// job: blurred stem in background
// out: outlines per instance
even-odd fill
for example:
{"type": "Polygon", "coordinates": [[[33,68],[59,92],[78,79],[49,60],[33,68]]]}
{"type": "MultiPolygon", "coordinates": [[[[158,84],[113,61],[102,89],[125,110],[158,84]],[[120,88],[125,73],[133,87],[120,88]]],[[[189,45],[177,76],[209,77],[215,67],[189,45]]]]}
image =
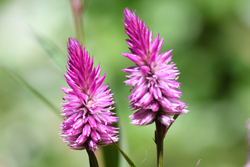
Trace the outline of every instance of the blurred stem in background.
{"type": "Polygon", "coordinates": [[[248,135],[247,139],[248,145],[248,149],[247,162],[244,167],[250,167],[250,118],[247,122],[247,126],[246,127],[248,131],[248,135]]]}
{"type": "Polygon", "coordinates": [[[86,2],[88,1],[85,0],[69,0],[71,1],[71,5],[73,12],[74,19],[75,23],[75,28],[76,32],[77,40],[84,45],[83,28],[83,24],[82,19],[84,11],[84,7],[86,6],[86,2]]]}
{"type": "Polygon", "coordinates": [[[199,166],[201,159],[199,159],[197,163],[197,166],[195,167],[199,167],[199,166]]]}

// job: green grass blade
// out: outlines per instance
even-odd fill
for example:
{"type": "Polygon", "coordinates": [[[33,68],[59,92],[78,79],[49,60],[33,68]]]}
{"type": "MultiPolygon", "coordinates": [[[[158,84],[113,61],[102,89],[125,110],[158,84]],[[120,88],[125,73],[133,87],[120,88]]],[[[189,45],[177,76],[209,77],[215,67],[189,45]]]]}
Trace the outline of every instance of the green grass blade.
{"type": "Polygon", "coordinates": [[[118,145],[111,139],[113,143],[113,144],[116,148],[121,154],[130,166],[131,167],[136,167],[132,160],[128,157],[118,145]]]}
{"type": "Polygon", "coordinates": [[[33,94],[38,98],[45,104],[46,104],[58,117],[60,113],[59,112],[60,110],[55,107],[42,95],[37,91],[23,79],[12,71],[2,64],[0,62],[0,66],[7,75],[12,79],[17,82],[21,84],[26,88],[33,94]]]}

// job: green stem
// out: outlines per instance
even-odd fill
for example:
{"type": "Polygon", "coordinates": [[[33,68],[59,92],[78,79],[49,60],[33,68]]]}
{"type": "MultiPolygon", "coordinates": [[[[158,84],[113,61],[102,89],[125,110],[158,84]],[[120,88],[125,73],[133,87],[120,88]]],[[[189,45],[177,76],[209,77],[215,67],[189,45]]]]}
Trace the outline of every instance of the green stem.
{"type": "Polygon", "coordinates": [[[126,155],[123,151],[112,139],[113,138],[110,138],[113,143],[113,144],[116,148],[122,155],[127,162],[130,166],[131,167],[136,167],[132,160],[126,155]]]}
{"type": "MultiPolygon", "coordinates": [[[[171,126],[172,126],[173,122],[164,130],[162,124],[159,120],[157,120],[155,121],[156,127],[156,142],[155,140],[157,147],[157,167],[163,167],[163,142],[166,134],[171,126]]],[[[177,114],[173,117],[175,121],[178,118],[179,114],[177,114]]]]}
{"type": "Polygon", "coordinates": [[[99,167],[98,162],[95,155],[93,151],[88,148],[90,147],[86,147],[86,150],[88,154],[89,158],[90,167],[99,167]]]}
{"type": "Polygon", "coordinates": [[[163,167],[163,138],[164,140],[163,135],[163,131],[162,124],[161,122],[157,120],[155,123],[156,125],[156,136],[157,142],[156,140],[157,150],[157,167],[163,167]]]}

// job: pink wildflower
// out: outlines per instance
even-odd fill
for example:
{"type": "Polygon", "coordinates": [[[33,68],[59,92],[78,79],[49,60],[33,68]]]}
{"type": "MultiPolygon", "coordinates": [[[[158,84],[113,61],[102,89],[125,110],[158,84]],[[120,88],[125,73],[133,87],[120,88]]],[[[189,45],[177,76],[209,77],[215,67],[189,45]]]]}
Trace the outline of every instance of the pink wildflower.
{"type": "Polygon", "coordinates": [[[121,53],[135,63],[135,66],[122,69],[129,74],[125,83],[128,85],[132,86],[132,93],[129,97],[131,105],[129,106],[136,112],[131,115],[130,116],[133,125],[149,125],[157,120],[167,127],[169,125],[175,120],[171,117],[176,114],[182,114],[188,112],[186,104],[178,99],[181,97],[180,84],[177,80],[179,72],[172,61],[171,56],[170,57],[172,50],[163,53],[159,53],[162,47],[163,39],[159,40],[159,34],[153,41],[153,32],[149,30],[140,18],[140,17],[137,18],[136,14],[133,10],[132,14],[127,7],[124,11],[124,25],[126,34],[131,38],[126,40],[130,48],[131,53],[121,53]]]}
{"type": "Polygon", "coordinates": [[[117,122],[117,119],[111,111],[114,103],[110,89],[108,89],[108,85],[103,86],[105,75],[99,78],[100,72],[99,65],[93,69],[93,58],[91,59],[87,51],[80,45],[76,39],[69,38],[68,49],[69,57],[67,70],[68,70],[67,74],[64,74],[67,82],[70,88],[61,88],[68,96],[64,96],[64,100],[62,104],[62,116],[66,117],[61,125],[62,130],[61,135],[64,142],[68,143],[70,148],[77,150],[88,148],[94,152],[99,147],[96,145],[107,145],[111,144],[113,139],[114,142],[118,141],[116,128],[108,125],[117,122]]]}

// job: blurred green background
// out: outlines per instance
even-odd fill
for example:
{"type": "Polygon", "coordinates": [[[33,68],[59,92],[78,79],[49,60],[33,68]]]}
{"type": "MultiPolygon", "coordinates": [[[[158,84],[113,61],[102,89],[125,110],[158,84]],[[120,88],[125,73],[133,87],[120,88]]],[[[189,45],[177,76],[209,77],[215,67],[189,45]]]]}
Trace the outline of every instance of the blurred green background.
{"type": "MultiPolygon", "coordinates": [[[[125,40],[126,36],[122,22],[123,8],[128,7],[137,11],[146,23],[148,27],[154,31],[154,37],[159,33],[164,40],[162,51],[173,49],[173,60],[181,72],[179,80],[182,84],[181,90],[183,94],[182,101],[188,103],[190,112],[179,117],[170,130],[165,139],[164,146],[164,165],[170,167],[195,167],[198,160],[202,159],[199,167],[239,167],[245,165],[247,148],[245,124],[250,115],[250,0],[226,0],[222,1],[214,0],[154,0],[89,0],[84,15],[84,32],[86,44],[86,48],[94,58],[96,64],[101,63],[102,74],[107,74],[105,82],[110,85],[115,98],[121,129],[121,134],[122,147],[139,167],[156,167],[156,149],[153,141],[155,125],[140,127],[132,126],[128,117],[132,113],[128,108],[128,97],[130,87],[124,85],[125,73],[120,70],[134,64],[120,54],[129,51],[125,40]]],[[[66,44],[69,37],[75,37],[74,24],[69,0],[0,0],[0,61],[22,77],[60,110],[63,92],[59,88],[67,85],[63,75],[65,71],[67,51],[66,44]],[[47,55],[52,55],[58,67],[47,55]],[[62,51],[54,49],[58,47],[62,51]]],[[[61,141],[59,134],[61,119],[37,98],[21,85],[10,78],[4,71],[0,69],[0,167],[66,167],[73,166],[89,167],[86,151],[71,151],[66,144],[61,141]]],[[[121,166],[129,166],[123,162],[121,166]]]]}

